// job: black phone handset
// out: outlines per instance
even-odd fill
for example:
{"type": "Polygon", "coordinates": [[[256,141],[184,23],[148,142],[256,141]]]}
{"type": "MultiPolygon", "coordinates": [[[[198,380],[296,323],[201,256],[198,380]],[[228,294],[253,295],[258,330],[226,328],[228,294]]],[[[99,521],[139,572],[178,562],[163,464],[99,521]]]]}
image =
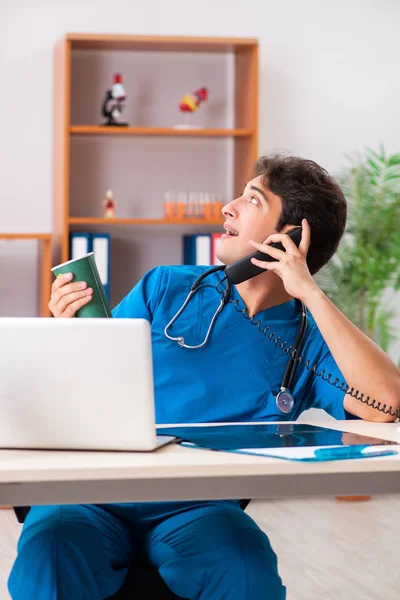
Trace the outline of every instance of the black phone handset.
{"type": "MultiPolygon", "coordinates": [[[[266,271],[260,267],[253,264],[250,259],[254,258],[269,262],[275,261],[276,259],[260,251],[256,251],[239,260],[227,265],[225,269],[225,274],[232,283],[237,284],[254,277],[266,271]]],[[[302,233],[302,227],[296,227],[285,233],[293,240],[297,247],[298,247],[301,241],[302,233]]],[[[285,249],[280,242],[273,242],[268,246],[285,251],[285,249]]]]}
{"type": "MultiPolygon", "coordinates": [[[[311,361],[302,355],[298,355],[296,346],[297,341],[293,346],[284,341],[268,326],[262,327],[263,323],[259,320],[255,321],[254,316],[249,318],[246,308],[242,309],[238,307],[239,299],[232,299],[228,300],[233,304],[235,309],[245,318],[249,320],[251,324],[256,326],[263,335],[272,342],[284,353],[297,363],[317,377],[321,377],[324,381],[370,407],[400,420],[400,409],[396,409],[381,402],[348,385],[345,381],[341,381],[337,377],[332,381],[332,373],[326,373],[325,369],[318,370],[318,364],[311,365],[311,361]]],[[[234,284],[238,284],[266,271],[250,262],[254,258],[266,261],[274,261],[276,259],[260,251],[256,251],[241,259],[225,267],[225,276],[234,284]]],[[[302,227],[297,227],[285,233],[291,237],[298,247],[300,243],[302,234],[302,227]]],[[[271,247],[286,251],[281,243],[270,243],[271,247]]]]}

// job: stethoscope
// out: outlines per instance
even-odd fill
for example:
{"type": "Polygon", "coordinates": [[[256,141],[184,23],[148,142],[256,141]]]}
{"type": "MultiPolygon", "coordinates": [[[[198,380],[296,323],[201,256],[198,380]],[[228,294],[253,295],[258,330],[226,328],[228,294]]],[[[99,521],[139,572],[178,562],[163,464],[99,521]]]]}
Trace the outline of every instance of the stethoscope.
{"type": "MultiPolygon", "coordinates": [[[[226,288],[221,294],[221,300],[219,305],[212,318],[204,339],[199,345],[187,345],[183,336],[173,337],[169,335],[168,331],[177,320],[199,288],[204,279],[215,272],[225,269],[225,265],[219,265],[209,269],[198,277],[191,287],[188,295],[181,307],[167,325],[164,330],[165,336],[170,340],[178,343],[180,347],[188,349],[198,349],[203,347],[207,344],[216,320],[218,316],[222,311],[225,305],[229,302],[231,294],[231,283],[228,276],[217,285],[225,281],[226,288]]],[[[291,354],[282,381],[280,389],[276,397],[276,404],[278,409],[285,414],[290,413],[293,409],[295,402],[290,390],[295,376],[297,364],[296,356],[300,356],[304,345],[305,336],[307,328],[307,312],[304,303],[300,301],[301,307],[301,318],[294,345],[295,352],[291,354]]]]}

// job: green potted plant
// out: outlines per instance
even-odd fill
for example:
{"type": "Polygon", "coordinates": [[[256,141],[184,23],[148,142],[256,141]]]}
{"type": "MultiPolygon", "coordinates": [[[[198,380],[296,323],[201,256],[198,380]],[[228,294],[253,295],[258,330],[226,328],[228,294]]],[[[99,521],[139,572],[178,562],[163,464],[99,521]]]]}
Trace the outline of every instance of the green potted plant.
{"type": "Polygon", "coordinates": [[[400,289],[400,154],[387,155],[382,145],[378,153],[368,148],[360,155],[349,157],[350,165],[339,173],[337,179],[348,202],[348,218],[346,230],[336,255],[316,277],[320,286],[328,296],[356,325],[379,345],[387,353],[391,343],[396,337],[391,324],[396,311],[387,307],[387,301],[389,294],[400,289]]]}

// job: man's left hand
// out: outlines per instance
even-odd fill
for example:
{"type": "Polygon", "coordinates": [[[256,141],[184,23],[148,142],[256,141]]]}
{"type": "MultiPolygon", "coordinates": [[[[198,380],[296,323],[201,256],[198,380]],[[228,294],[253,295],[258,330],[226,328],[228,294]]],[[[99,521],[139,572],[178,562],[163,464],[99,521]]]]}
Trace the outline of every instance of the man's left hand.
{"type": "Polygon", "coordinates": [[[282,280],[287,293],[293,297],[299,299],[304,302],[307,295],[314,290],[319,289],[312,276],[308,268],[306,260],[307,255],[310,244],[310,228],[306,219],[302,219],[302,236],[299,248],[286,233],[282,234],[273,234],[268,237],[263,244],[257,243],[252,240],[248,242],[256,249],[277,259],[276,261],[270,262],[254,259],[251,260],[252,263],[266,270],[275,272],[282,280]],[[287,252],[268,246],[273,242],[280,242],[287,252]]]}

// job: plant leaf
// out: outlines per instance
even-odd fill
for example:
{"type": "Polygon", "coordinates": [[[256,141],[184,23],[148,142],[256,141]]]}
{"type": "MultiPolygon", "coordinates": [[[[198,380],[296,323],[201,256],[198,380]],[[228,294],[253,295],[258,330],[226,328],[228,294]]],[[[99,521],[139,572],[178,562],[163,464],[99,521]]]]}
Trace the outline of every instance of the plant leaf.
{"type": "Polygon", "coordinates": [[[394,314],[382,305],[387,288],[400,289],[400,154],[387,155],[382,143],[378,151],[368,148],[363,152],[345,156],[349,164],[339,172],[337,179],[348,202],[348,218],[346,230],[336,255],[316,276],[316,281],[332,301],[359,327],[387,351],[393,339],[390,326],[394,314]]]}

